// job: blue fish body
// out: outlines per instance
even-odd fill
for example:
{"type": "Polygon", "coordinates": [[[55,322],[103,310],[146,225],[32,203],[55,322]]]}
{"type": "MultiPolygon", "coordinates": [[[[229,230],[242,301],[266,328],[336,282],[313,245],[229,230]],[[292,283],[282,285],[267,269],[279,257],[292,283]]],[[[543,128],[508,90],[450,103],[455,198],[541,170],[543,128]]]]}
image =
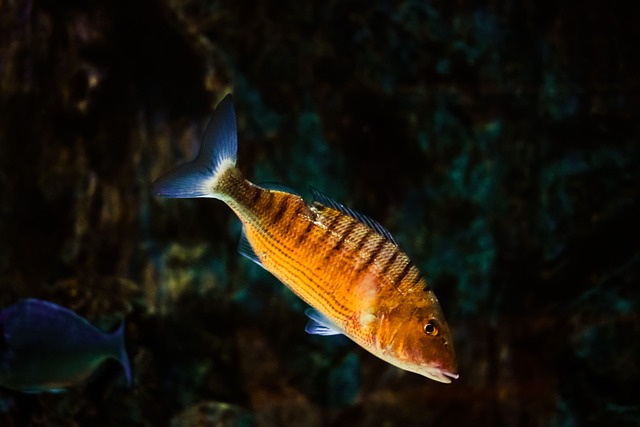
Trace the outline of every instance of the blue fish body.
{"type": "Polygon", "coordinates": [[[0,386],[25,392],[55,392],[83,383],[108,358],[116,359],[123,367],[128,384],[131,384],[131,373],[129,360],[124,345],[124,323],[112,334],[104,333],[92,325],[85,319],[68,309],[49,302],[35,299],[25,299],[0,311],[0,386]]]}

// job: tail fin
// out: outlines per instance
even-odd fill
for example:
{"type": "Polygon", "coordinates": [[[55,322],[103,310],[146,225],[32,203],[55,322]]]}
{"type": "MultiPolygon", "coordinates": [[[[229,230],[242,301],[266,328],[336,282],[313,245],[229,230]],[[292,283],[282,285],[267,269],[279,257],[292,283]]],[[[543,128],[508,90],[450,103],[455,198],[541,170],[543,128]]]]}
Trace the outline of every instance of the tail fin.
{"type": "Polygon", "coordinates": [[[154,183],[152,191],[155,196],[170,198],[200,198],[204,197],[217,198],[218,195],[215,190],[216,185],[222,172],[235,165],[236,160],[237,146],[236,120],[232,97],[229,93],[218,105],[206,129],[199,152],[194,160],[178,167],[160,178],[154,183]]]}
{"type": "Polygon", "coordinates": [[[113,356],[122,366],[124,371],[128,386],[131,386],[132,380],[131,368],[129,359],[128,355],[126,351],[125,342],[125,338],[124,334],[125,324],[124,319],[117,331],[112,334],[115,342],[115,351],[113,356]]]}

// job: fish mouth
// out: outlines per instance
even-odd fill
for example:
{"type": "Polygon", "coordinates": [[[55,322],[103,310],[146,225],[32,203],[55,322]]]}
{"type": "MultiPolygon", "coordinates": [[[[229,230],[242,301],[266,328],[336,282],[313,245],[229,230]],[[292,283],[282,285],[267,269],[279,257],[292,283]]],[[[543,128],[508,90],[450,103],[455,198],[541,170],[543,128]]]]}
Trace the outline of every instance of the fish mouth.
{"type": "Polygon", "coordinates": [[[451,383],[453,379],[454,380],[459,378],[459,374],[450,372],[448,371],[440,369],[436,371],[431,373],[430,377],[435,380],[444,383],[451,383]]]}
{"type": "Polygon", "coordinates": [[[448,383],[449,381],[450,383],[451,379],[457,379],[459,378],[459,374],[458,373],[454,373],[443,370],[441,370],[440,373],[445,377],[449,379],[448,383]]]}

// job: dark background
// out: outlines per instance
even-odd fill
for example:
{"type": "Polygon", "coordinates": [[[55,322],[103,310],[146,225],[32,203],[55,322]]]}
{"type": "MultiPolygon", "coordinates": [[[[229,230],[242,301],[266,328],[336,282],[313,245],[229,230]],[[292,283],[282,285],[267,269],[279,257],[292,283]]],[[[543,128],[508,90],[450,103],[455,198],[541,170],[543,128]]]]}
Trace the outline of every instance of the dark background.
{"type": "Polygon", "coordinates": [[[638,15],[618,2],[525,0],[518,2],[409,1],[237,2],[181,0],[136,1],[0,0],[0,308],[26,296],[46,299],[71,308],[105,330],[113,330],[123,316],[136,384],[127,390],[118,364],[109,362],[91,383],[62,394],[25,395],[7,390],[0,391],[0,426],[472,426],[640,426],[640,293],[638,289],[640,266],[640,84],[638,15]],[[221,202],[210,200],[157,200],[148,193],[152,180],[195,154],[202,128],[215,105],[228,91],[235,95],[239,137],[239,167],[255,182],[282,182],[307,195],[309,184],[384,224],[427,276],[440,299],[455,337],[461,377],[448,386],[391,367],[344,338],[307,336],[303,304],[271,276],[236,253],[240,223],[221,202]]]}

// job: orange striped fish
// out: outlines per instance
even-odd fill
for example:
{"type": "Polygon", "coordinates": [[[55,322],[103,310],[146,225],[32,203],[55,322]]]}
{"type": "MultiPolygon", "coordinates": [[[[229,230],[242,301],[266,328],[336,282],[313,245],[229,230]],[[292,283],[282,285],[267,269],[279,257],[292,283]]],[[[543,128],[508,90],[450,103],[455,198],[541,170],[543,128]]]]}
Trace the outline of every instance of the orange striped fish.
{"type": "Polygon", "coordinates": [[[397,367],[447,384],[458,377],[453,341],[438,300],[418,270],[385,229],[376,222],[348,208],[313,189],[315,201],[309,205],[299,196],[281,187],[260,187],[246,180],[236,165],[237,139],[235,114],[231,95],[227,95],[217,108],[205,132],[203,143],[195,160],[180,166],[158,180],[153,189],[155,196],[174,198],[216,198],[226,203],[242,221],[243,231],[239,252],[269,271],[312,307],[306,311],[310,319],[305,331],[313,334],[330,335],[342,333],[376,356],[397,367]]]}

